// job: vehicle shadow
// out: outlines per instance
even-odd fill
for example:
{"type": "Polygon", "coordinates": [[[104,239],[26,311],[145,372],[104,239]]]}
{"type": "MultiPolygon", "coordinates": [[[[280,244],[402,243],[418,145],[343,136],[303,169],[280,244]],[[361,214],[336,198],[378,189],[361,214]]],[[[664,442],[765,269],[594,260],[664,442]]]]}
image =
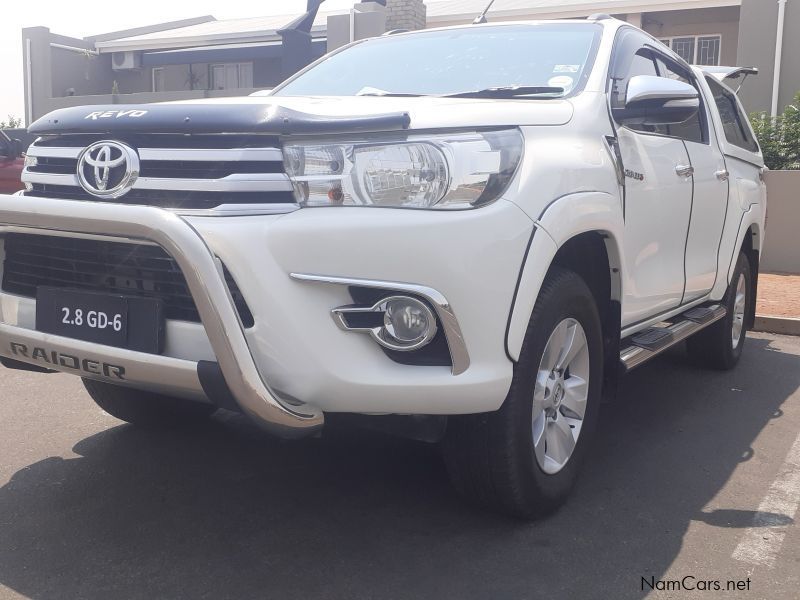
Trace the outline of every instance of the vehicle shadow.
{"type": "MultiPolygon", "coordinates": [[[[594,450],[571,501],[557,515],[532,525],[484,513],[464,505],[449,487],[437,447],[359,431],[299,442],[280,442],[263,435],[241,417],[225,414],[203,427],[173,433],[143,432],[128,426],[117,426],[82,440],[74,449],[79,458],[48,458],[18,471],[0,491],[0,583],[33,599],[68,598],[348,598],[639,598],[641,576],[662,575],[673,561],[692,519],[727,527],[749,526],[748,514],[702,511],[740,462],[752,456],[751,442],[769,421],[780,416],[780,406],[800,385],[800,356],[771,350],[768,340],[751,338],[739,369],[733,373],[712,373],[690,367],[679,352],[635,372],[622,383],[619,400],[604,408],[594,450]]],[[[786,523],[786,515],[773,515],[777,523],[786,523]]]]}

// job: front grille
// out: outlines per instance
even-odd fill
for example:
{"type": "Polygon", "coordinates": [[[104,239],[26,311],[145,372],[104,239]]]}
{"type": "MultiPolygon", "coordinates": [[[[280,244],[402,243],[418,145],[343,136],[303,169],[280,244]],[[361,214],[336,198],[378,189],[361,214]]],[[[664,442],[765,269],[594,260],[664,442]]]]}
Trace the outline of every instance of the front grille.
{"type": "Polygon", "coordinates": [[[272,136],[135,134],[125,136],[66,134],[40,138],[28,149],[28,155],[36,158],[37,164],[25,168],[21,179],[29,185],[28,194],[42,197],[137,204],[179,209],[209,209],[228,204],[295,204],[292,183],[284,171],[283,158],[277,138],[272,136]],[[78,159],[83,150],[91,144],[104,140],[120,142],[133,148],[139,156],[139,174],[126,194],[112,200],[103,199],[86,192],[78,180],[78,159]]]}
{"type": "MultiPolygon", "coordinates": [[[[212,208],[227,203],[221,199],[221,194],[215,192],[189,191],[134,190],[127,194],[112,201],[116,203],[155,206],[162,208],[194,210],[212,208]]],[[[27,194],[35,196],[71,200],[98,201],[100,200],[86,192],[80,187],[53,185],[32,184],[31,190],[27,194]]],[[[263,201],[264,194],[255,192],[242,192],[228,197],[231,203],[240,204],[255,204],[263,201]]],[[[289,203],[294,202],[294,197],[290,192],[280,193],[276,192],[271,195],[272,202],[280,202],[289,203]]]]}
{"type": "MultiPolygon", "coordinates": [[[[35,299],[37,286],[115,293],[130,296],[156,298],[163,301],[166,319],[200,322],[200,318],[184,277],[176,262],[160,246],[144,245],[88,239],[13,233],[4,235],[5,255],[2,284],[3,291],[35,299]]],[[[254,322],[251,312],[230,273],[225,269],[225,278],[244,327],[251,327],[254,322]]]]}

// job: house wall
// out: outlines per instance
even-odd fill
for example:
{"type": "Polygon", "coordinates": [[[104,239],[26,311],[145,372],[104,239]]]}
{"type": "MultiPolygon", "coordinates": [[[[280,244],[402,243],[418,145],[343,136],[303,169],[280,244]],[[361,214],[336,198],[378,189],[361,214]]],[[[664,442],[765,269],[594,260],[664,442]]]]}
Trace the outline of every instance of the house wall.
{"type": "Polygon", "coordinates": [[[30,89],[26,69],[24,69],[23,83],[26,102],[26,123],[28,124],[55,109],[77,105],[150,102],[217,96],[244,95],[254,90],[272,88],[282,80],[280,57],[253,60],[253,90],[209,90],[209,63],[192,64],[194,86],[190,84],[189,65],[164,65],[165,91],[161,93],[152,93],[152,67],[119,71],[112,69],[111,54],[84,53],[51,46],[57,44],[80,49],[93,50],[91,41],[53,34],[47,27],[35,27],[22,30],[23,66],[30,59],[31,70],[30,89]],[[112,96],[116,81],[118,96],[112,96]]]}
{"type": "Polygon", "coordinates": [[[386,30],[404,29],[411,30],[415,30],[424,29],[426,25],[426,7],[423,0],[387,0],[386,5],[386,30]]]}
{"type": "Polygon", "coordinates": [[[262,59],[254,61],[253,74],[253,83],[256,88],[262,88],[266,89],[273,88],[283,80],[281,61],[280,57],[271,59],[262,59]]]}
{"type": "Polygon", "coordinates": [[[362,2],[354,5],[352,18],[354,26],[354,30],[351,36],[351,14],[347,13],[327,16],[327,52],[330,52],[349,43],[353,40],[358,40],[381,35],[388,30],[387,19],[387,9],[382,5],[372,2],[362,2]]]}
{"type": "Polygon", "coordinates": [[[721,8],[684,10],[678,11],[650,12],[643,15],[642,20],[643,29],[655,37],[659,38],[696,35],[721,35],[721,43],[720,64],[733,66],[737,65],[737,59],[739,31],[739,7],[725,7],[721,8]]]}
{"type": "Polygon", "coordinates": [[[797,197],[797,190],[800,185],[800,171],[770,171],[766,175],[769,209],[769,217],[764,238],[764,245],[761,258],[761,268],[762,272],[800,274],[800,252],[798,252],[797,233],[800,228],[800,204],[797,197]]]}
{"type": "MultiPolygon", "coordinates": [[[[741,97],[748,110],[769,112],[771,109],[778,13],[778,5],[777,1],[757,0],[743,0],[741,11],[741,34],[738,45],[739,66],[753,66],[759,68],[758,85],[753,85],[751,81],[742,88],[741,97]]],[[[800,88],[800,7],[800,0],[789,0],[786,5],[786,10],[779,97],[779,113],[792,102],[794,96],[800,88]]]]}

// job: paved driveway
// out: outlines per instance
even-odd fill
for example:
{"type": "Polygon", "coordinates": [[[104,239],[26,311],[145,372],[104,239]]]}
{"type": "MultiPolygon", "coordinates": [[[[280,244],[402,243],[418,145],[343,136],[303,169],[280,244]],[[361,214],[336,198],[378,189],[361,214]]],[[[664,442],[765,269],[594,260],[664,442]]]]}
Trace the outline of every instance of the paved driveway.
{"type": "Polygon", "coordinates": [[[571,502],[552,519],[530,525],[479,512],[463,505],[450,489],[436,447],[363,433],[290,443],[271,440],[235,415],[219,416],[207,427],[172,434],[140,432],[105,415],[88,399],[76,378],[0,370],[0,598],[274,598],[278,599],[565,598],[707,598],[721,595],[675,592],[675,579],[694,587],[704,579],[749,586],[749,591],[721,594],[727,598],[797,598],[800,593],[800,530],[794,522],[800,491],[800,339],[753,334],[737,372],[724,374],[696,370],[678,352],[640,369],[623,382],[619,400],[603,410],[595,449],[571,502]],[[652,592],[643,579],[674,591],[652,592]]]}

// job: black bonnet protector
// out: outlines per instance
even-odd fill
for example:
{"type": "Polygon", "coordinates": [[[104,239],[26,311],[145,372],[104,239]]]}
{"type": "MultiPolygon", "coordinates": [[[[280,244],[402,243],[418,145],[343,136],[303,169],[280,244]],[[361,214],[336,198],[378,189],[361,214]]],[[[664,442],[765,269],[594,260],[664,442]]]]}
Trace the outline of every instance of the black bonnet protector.
{"type": "Polygon", "coordinates": [[[329,134],[345,134],[404,130],[410,126],[409,113],[400,112],[366,116],[333,117],[310,114],[275,105],[274,104],[170,104],[104,105],[73,107],[56,110],[35,121],[29,128],[29,133],[37,135],[74,133],[80,134],[119,133],[216,134],[220,133],[290,135],[329,134]]]}

